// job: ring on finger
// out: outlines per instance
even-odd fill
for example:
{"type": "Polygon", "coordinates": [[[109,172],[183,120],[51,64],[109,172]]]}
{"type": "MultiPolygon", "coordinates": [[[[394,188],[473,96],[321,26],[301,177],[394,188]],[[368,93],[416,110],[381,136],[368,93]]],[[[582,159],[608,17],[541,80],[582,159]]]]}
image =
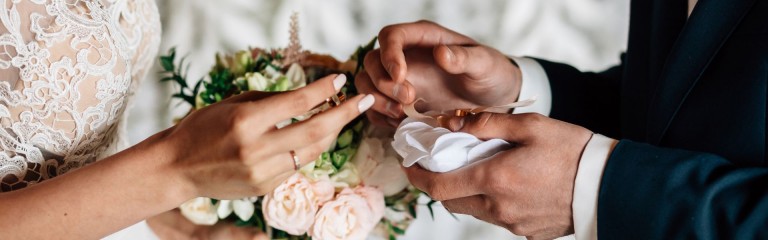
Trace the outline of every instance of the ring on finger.
{"type": "Polygon", "coordinates": [[[288,153],[290,153],[293,163],[294,167],[294,170],[297,171],[301,168],[301,163],[299,158],[296,154],[294,150],[292,150],[288,153]]]}

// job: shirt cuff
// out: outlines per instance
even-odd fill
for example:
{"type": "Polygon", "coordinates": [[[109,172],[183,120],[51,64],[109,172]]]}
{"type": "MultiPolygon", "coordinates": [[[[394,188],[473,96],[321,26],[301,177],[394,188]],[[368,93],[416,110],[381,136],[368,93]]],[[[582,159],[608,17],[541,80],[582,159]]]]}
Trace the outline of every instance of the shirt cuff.
{"type": "Polygon", "coordinates": [[[586,146],[579,163],[574,186],[573,200],[572,207],[575,235],[577,240],[588,240],[597,239],[597,212],[599,188],[605,165],[609,157],[613,147],[618,141],[599,134],[594,134],[586,146]]]}
{"type": "Polygon", "coordinates": [[[552,105],[552,95],[548,78],[546,73],[542,66],[534,59],[522,57],[510,57],[510,59],[516,63],[521,71],[521,87],[518,99],[520,101],[536,98],[536,102],[530,106],[517,108],[513,110],[513,113],[538,113],[549,117],[552,105]]]}

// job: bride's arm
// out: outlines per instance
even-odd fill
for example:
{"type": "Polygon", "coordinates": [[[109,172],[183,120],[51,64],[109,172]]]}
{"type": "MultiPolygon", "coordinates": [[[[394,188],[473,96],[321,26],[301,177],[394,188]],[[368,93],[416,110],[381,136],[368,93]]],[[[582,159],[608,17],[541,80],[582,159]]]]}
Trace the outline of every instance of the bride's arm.
{"type": "Polygon", "coordinates": [[[265,194],[294,173],[294,165],[289,151],[294,151],[304,164],[312,161],[331,144],[342,127],[374,104],[372,96],[356,96],[343,104],[306,120],[278,130],[273,127],[277,122],[303,114],[339,90],[345,81],[344,75],[326,77],[296,91],[281,94],[245,93],[195,112],[174,127],[159,133],[131,148],[89,166],[24,189],[0,194],[0,231],[4,239],[49,239],[53,238],[92,239],[101,237],[149,217],[174,208],[186,200],[196,196],[232,199],[265,194]]]}
{"type": "Polygon", "coordinates": [[[0,194],[0,231],[5,239],[55,239],[59,238],[80,239],[94,239],[116,231],[148,217],[173,208],[194,196],[194,186],[184,179],[180,172],[172,167],[173,152],[164,141],[170,131],[166,130],[155,135],[141,143],[115,155],[86,167],[24,189],[0,194]]]}

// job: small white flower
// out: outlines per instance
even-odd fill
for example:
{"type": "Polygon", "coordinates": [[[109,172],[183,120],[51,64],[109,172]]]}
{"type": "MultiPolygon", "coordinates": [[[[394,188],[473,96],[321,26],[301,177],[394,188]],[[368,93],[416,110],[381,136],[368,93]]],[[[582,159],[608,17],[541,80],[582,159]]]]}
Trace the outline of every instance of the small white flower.
{"type": "Polygon", "coordinates": [[[254,203],[256,202],[257,198],[255,197],[246,198],[235,200],[220,200],[217,204],[217,213],[219,218],[222,219],[226,218],[234,212],[240,219],[244,221],[248,221],[253,215],[255,211],[254,203]]]}
{"type": "Polygon", "coordinates": [[[304,71],[303,67],[296,63],[292,63],[285,75],[289,81],[291,86],[290,88],[291,90],[303,87],[306,85],[306,81],[307,81],[305,72],[304,71]]]}
{"type": "Polygon", "coordinates": [[[245,73],[245,78],[247,82],[248,86],[248,90],[255,91],[263,91],[267,90],[268,87],[273,84],[270,80],[260,73],[256,72],[247,72],[249,73],[245,73]]]}
{"type": "Polygon", "coordinates": [[[353,188],[357,186],[361,183],[361,179],[355,166],[352,162],[346,162],[342,167],[337,173],[329,177],[336,189],[353,188]]]}
{"type": "Polygon", "coordinates": [[[212,203],[210,198],[203,197],[199,197],[190,200],[184,203],[179,207],[181,211],[182,215],[192,222],[199,225],[212,225],[216,223],[219,219],[217,215],[215,206],[212,203]]]}

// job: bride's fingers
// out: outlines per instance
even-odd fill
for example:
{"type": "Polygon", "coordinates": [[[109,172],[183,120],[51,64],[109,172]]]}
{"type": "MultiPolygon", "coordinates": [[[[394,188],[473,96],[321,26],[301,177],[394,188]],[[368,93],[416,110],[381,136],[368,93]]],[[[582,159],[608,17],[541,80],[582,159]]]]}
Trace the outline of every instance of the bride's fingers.
{"type": "MultiPolygon", "coordinates": [[[[321,154],[327,150],[334,141],[336,137],[335,135],[329,135],[311,145],[295,150],[293,155],[288,151],[282,153],[276,154],[268,159],[265,163],[276,172],[272,175],[277,176],[281,176],[288,174],[285,178],[280,179],[281,182],[297,171],[294,164],[294,156],[299,160],[300,168],[318,159],[321,154]]],[[[251,171],[264,171],[264,169],[258,169],[258,167],[254,167],[251,171]]]]}
{"type": "Polygon", "coordinates": [[[368,93],[374,96],[375,100],[375,104],[371,107],[373,111],[388,115],[391,118],[400,118],[404,116],[402,105],[398,102],[383,94],[375,88],[369,75],[361,71],[355,78],[355,85],[360,93],[368,93]]]}
{"type": "Polygon", "coordinates": [[[274,95],[280,94],[283,92],[270,92],[252,91],[248,91],[228,98],[221,101],[221,103],[237,103],[251,101],[258,101],[274,95]]]}
{"type": "Polygon", "coordinates": [[[262,139],[269,139],[273,146],[269,151],[278,152],[286,152],[298,147],[308,146],[328,136],[336,136],[343,127],[345,125],[367,110],[374,104],[375,100],[371,94],[364,96],[355,96],[341,105],[316,115],[305,121],[293,124],[278,130],[267,132],[262,139]]]}
{"type": "Polygon", "coordinates": [[[307,112],[328,98],[334,95],[343,87],[346,82],[346,76],[343,74],[330,75],[320,79],[302,88],[296,90],[270,96],[251,104],[245,103],[246,111],[253,113],[256,115],[263,115],[258,118],[254,117],[249,119],[253,120],[253,125],[276,124],[281,121],[303,114],[307,112]],[[272,111],[265,112],[265,108],[272,111]]]}

